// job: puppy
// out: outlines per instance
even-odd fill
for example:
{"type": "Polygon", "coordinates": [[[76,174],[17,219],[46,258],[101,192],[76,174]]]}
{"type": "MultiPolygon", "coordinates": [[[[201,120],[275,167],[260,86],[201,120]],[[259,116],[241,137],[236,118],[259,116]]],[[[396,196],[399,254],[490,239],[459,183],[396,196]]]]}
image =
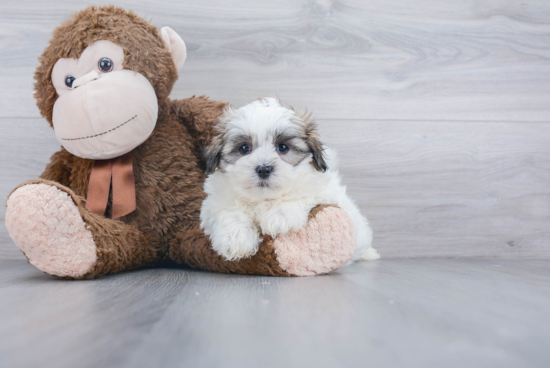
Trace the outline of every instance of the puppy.
{"type": "Polygon", "coordinates": [[[316,125],[311,115],[301,111],[285,107],[275,98],[263,98],[238,109],[228,108],[220,118],[215,128],[216,135],[203,153],[207,175],[204,187],[207,196],[201,207],[201,226],[210,238],[215,251],[228,260],[236,260],[254,255],[258,249],[262,233],[273,237],[302,229],[307,223],[310,210],[318,204],[336,204],[349,214],[355,226],[358,246],[352,261],[363,259],[373,260],[379,258],[377,251],[371,247],[372,231],[357,207],[346,194],[346,187],[341,184],[339,174],[335,169],[334,151],[324,149],[317,136],[316,125]]]}

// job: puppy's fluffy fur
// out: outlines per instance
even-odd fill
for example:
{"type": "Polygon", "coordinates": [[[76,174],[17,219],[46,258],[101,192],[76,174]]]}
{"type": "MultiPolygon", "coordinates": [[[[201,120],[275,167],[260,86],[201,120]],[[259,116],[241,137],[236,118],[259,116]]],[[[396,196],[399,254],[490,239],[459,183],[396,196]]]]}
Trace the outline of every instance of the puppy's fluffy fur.
{"type": "Polygon", "coordinates": [[[334,152],[323,147],[317,136],[316,125],[312,117],[304,112],[282,106],[277,98],[263,98],[239,109],[227,108],[216,126],[217,134],[203,154],[208,175],[203,188],[208,195],[201,206],[201,226],[209,237],[216,252],[230,261],[254,255],[258,249],[261,233],[275,236],[298,230],[307,224],[309,211],[318,204],[335,204],[347,212],[355,225],[358,246],[352,260],[380,258],[377,251],[371,247],[372,231],[357,207],[346,194],[346,187],[341,184],[335,161],[334,152]]]}

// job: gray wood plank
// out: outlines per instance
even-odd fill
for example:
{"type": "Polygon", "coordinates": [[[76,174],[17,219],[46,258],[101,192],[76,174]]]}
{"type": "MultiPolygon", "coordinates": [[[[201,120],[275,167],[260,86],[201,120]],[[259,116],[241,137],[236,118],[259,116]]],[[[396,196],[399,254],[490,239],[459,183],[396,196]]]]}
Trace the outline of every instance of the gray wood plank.
{"type": "MultiPolygon", "coordinates": [[[[550,200],[550,124],[539,123],[442,122],[335,120],[319,120],[321,138],[339,153],[339,167],[350,194],[357,202],[370,221],[375,233],[374,243],[384,257],[463,257],[550,258],[550,200]]],[[[0,196],[3,204],[10,190],[19,183],[40,174],[52,153],[59,147],[51,129],[43,119],[0,119],[5,132],[0,138],[0,196]]],[[[4,223],[5,207],[0,206],[0,258],[11,259],[22,257],[7,235],[4,223]]]]}
{"type": "Polygon", "coordinates": [[[548,260],[526,260],[386,259],[381,261],[359,263],[328,276],[301,278],[278,278],[235,276],[174,269],[152,269],[109,276],[99,280],[73,282],[57,280],[20,261],[0,261],[0,367],[35,367],[39,366],[72,367],[280,367],[284,366],[347,367],[383,366],[400,367],[547,367],[550,363],[547,341],[550,337],[550,269],[548,260]]]}
{"type": "Polygon", "coordinates": [[[380,121],[325,121],[320,121],[320,130],[327,143],[339,150],[341,171],[350,193],[370,220],[375,234],[374,243],[384,257],[462,257],[549,258],[550,254],[550,125],[543,123],[441,122],[380,121]]]}
{"type": "MultiPolygon", "coordinates": [[[[240,104],[262,96],[276,94],[290,102],[309,106],[325,119],[357,119],[536,121],[550,121],[550,75],[550,2],[543,0],[527,0],[520,3],[502,0],[434,1],[372,1],[284,0],[275,2],[233,1],[230,6],[219,0],[204,0],[152,2],[122,0],[117,5],[133,9],[159,26],[169,25],[182,35],[189,48],[188,61],[173,94],[176,99],[201,93],[240,104]]],[[[38,56],[47,44],[53,29],[73,12],[97,2],[60,0],[44,2],[32,0],[0,3],[0,81],[0,117],[38,117],[32,97],[32,79],[38,56]]]]}

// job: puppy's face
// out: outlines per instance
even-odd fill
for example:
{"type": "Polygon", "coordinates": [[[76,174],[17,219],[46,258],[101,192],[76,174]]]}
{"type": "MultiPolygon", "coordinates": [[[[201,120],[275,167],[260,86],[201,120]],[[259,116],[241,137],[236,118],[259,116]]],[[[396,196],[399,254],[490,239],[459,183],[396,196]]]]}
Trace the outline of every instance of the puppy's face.
{"type": "Polygon", "coordinates": [[[207,173],[211,173],[218,169],[227,177],[234,187],[242,196],[252,199],[261,199],[274,198],[293,189],[304,175],[316,170],[323,172],[327,169],[323,156],[322,146],[317,137],[316,126],[311,116],[283,107],[275,97],[256,101],[237,110],[229,108],[221,117],[216,127],[216,135],[203,154],[206,164],[207,173]]]}

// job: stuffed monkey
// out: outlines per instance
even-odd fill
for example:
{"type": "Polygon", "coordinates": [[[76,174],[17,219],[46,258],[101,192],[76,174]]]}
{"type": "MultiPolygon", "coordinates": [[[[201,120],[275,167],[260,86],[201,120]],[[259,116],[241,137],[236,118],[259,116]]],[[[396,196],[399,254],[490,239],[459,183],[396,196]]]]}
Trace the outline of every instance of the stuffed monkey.
{"type": "Polygon", "coordinates": [[[54,154],[40,178],[22,183],[10,193],[7,204],[6,225],[11,237],[32,264],[44,272],[61,278],[87,279],[140,267],[174,264],[218,272],[280,276],[311,275],[329,272],[346,264],[351,258],[356,246],[351,219],[338,207],[318,206],[312,211],[308,225],[298,232],[273,239],[265,236],[258,252],[253,257],[236,261],[227,261],[215,253],[200,227],[200,207],[205,195],[202,188],[205,178],[199,153],[209,142],[213,134],[212,126],[227,104],[202,97],[171,101],[168,97],[187,56],[184,41],[172,29],[165,27],[160,30],[134,14],[112,6],[88,8],[79,12],[56,29],[35,73],[35,97],[42,115],[53,128],[62,148],[54,154]]]}

